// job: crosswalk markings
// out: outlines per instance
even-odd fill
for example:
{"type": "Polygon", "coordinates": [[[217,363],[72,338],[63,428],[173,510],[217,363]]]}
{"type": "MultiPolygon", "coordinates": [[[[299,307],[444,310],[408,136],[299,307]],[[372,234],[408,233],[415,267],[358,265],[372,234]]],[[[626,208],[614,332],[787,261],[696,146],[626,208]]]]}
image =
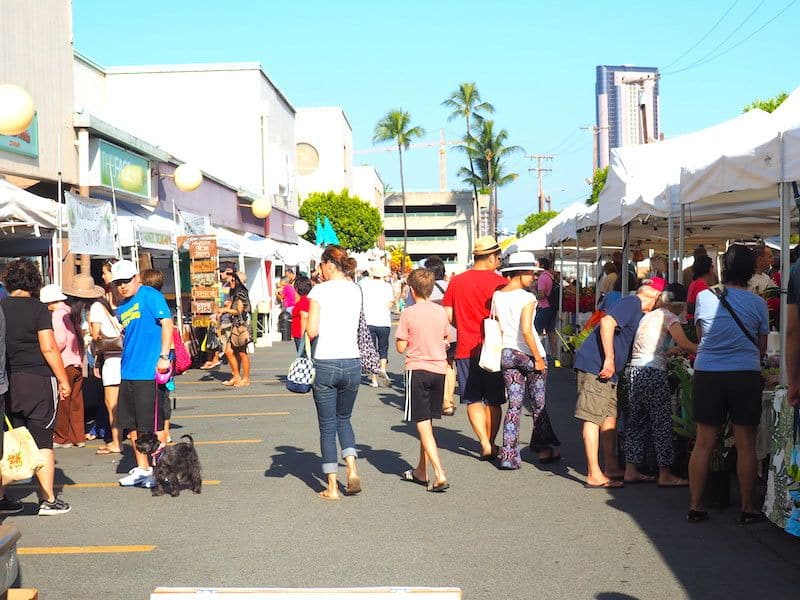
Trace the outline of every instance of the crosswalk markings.
{"type": "Polygon", "coordinates": [[[278,412],[262,412],[240,413],[220,413],[210,414],[188,415],[173,415],[173,420],[177,422],[186,419],[211,418],[237,417],[260,416],[287,416],[291,413],[284,411],[278,412]]]}
{"type": "Polygon", "coordinates": [[[66,554],[90,554],[113,553],[134,553],[151,552],[158,547],[154,545],[116,545],[112,546],[66,546],[44,547],[17,547],[17,555],[43,555],[66,554]]]}

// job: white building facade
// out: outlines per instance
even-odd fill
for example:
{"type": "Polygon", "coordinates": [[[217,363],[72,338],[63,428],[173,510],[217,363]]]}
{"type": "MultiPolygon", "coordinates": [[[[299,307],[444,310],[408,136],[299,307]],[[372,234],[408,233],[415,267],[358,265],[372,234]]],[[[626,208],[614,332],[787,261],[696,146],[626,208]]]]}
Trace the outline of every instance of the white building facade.
{"type": "Polygon", "coordinates": [[[295,131],[297,166],[297,184],[300,201],[313,192],[340,192],[343,188],[351,189],[353,185],[353,139],[351,126],[342,108],[338,107],[297,108],[295,123],[295,131]]]}

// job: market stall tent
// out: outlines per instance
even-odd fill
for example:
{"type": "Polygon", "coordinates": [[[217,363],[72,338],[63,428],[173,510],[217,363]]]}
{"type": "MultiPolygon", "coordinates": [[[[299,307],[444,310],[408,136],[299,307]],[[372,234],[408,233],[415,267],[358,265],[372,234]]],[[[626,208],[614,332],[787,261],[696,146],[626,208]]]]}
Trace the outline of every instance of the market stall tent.
{"type": "Polygon", "coordinates": [[[59,205],[53,200],[38,196],[16,186],[0,177],[0,256],[31,256],[48,254],[57,242],[54,233],[58,228],[58,217],[59,205]]]}

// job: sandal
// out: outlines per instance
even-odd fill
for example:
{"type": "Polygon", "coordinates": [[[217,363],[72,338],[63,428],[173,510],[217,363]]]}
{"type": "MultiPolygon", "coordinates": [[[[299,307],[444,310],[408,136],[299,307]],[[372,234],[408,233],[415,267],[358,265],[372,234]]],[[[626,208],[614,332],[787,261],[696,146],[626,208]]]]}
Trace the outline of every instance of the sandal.
{"type": "Polygon", "coordinates": [[[760,522],[766,520],[766,515],[762,512],[755,513],[741,512],[739,521],[741,525],[748,525],[760,522]]]}
{"type": "Polygon", "coordinates": [[[335,496],[329,496],[327,490],[322,490],[318,495],[321,499],[329,501],[338,501],[342,499],[339,495],[335,496]]]}
{"type": "Polygon", "coordinates": [[[429,483],[428,479],[427,481],[419,478],[414,475],[413,469],[410,469],[403,472],[400,477],[402,481],[410,482],[427,487],[429,483]]]}
{"type": "Polygon", "coordinates": [[[356,495],[362,491],[361,484],[360,476],[354,475],[348,479],[347,484],[345,490],[345,495],[356,495]]]}
{"type": "Polygon", "coordinates": [[[601,484],[596,484],[584,483],[584,487],[587,489],[614,489],[623,488],[625,484],[621,481],[613,480],[609,480],[601,484]]]}
{"type": "Polygon", "coordinates": [[[428,487],[427,490],[428,492],[437,493],[442,493],[446,491],[450,486],[446,480],[445,482],[428,487]]]}
{"type": "Polygon", "coordinates": [[[707,511],[689,510],[686,517],[688,523],[697,523],[709,520],[709,515],[707,511]]]}
{"type": "Polygon", "coordinates": [[[222,384],[224,386],[231,387],[235,387],[239,385],[241,381],[242,380],[234,379],[228,379],[230,380],[223,381],[222,384]]]}
{"type": "Polygon", "coordinates": [[[99,448],[96,452],[97,455],[122,454],[122,450],[112,450],[106,446],[104,446],[99,448]]]}
{"type": "Polygon", "coordinates": [[[250,385],[250,380],[241,380],[235,384],[234,383],[234,387],[246,387],[250,385]]]}

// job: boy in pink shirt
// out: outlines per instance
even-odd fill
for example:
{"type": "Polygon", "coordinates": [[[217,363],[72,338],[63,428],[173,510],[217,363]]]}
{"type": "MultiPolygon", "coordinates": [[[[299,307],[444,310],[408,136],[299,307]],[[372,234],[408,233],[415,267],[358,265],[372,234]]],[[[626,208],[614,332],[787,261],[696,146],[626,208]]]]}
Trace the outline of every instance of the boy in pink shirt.
{"type": "Polygon", "coordinates": [[[447,362],[446,352],[448,345],[449,323],[446,311],[442,306],[429,301],[434,285],[435,277],[431,270],[420,268],[411,272],[407,278],[415,303],[402,311],[396,334],[396,347],[398,352],[406,353],[405,370],[406,397],[404,419],[415,423],[420,437],[420,457],[416,468],[405,471],[401,476],[403,480],[426,486],[428,492],[443,492],[450,487],[441,464],[432,425],[432,418],[441,418],[447,362]],[[434,481],[428,481],[427,470],[428,462],[434,470],[434,481]]]}

